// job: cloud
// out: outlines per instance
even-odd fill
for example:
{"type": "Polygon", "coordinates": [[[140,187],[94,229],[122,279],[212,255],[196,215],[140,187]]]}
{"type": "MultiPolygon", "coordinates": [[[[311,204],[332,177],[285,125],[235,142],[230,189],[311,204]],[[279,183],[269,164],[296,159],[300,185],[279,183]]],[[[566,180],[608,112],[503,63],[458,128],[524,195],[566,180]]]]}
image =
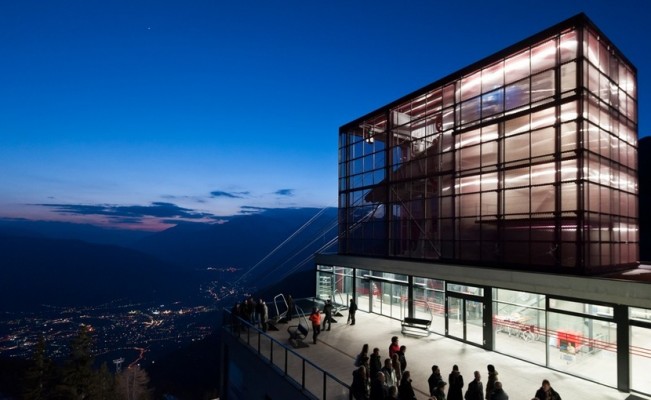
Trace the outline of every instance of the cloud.
{"type": "Polygon", "coordinates": [[[210,192],[211,197],[214,198],[220,197],[229,198],[240,199],[245,197],[249,195],[251,193],[247,191],[243,192],[230,192],[222,191],[216,190],[218,191],[214,191],[210,192]]]}
{"type": "Polygon", "coordinates": [[[160,202],[155,202],[148,205],[136,205],[132,206],[110,205],[57,204],[37,204],[40,206],[50,208],[54,211],[63,214],[74,215],[97,216],[104,216],[117,223],[138,223],[147,218],[154,218],[177,219],[194,220],[217,219],[213,214],[199,212],[178,206],[172,203],[160,202]]]}
{"type": "Polygon", "coordinates": [[[276,195],[281,196],[291,197],[294,196],[294,189],[280,189],[273,193],[276,195]]]}

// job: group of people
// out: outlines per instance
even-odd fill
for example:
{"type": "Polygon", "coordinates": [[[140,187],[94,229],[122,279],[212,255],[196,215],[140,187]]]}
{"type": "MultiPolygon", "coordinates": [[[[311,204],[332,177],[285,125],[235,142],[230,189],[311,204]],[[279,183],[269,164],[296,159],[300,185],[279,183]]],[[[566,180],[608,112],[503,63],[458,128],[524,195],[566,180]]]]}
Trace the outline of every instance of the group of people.
{"type": "MultiPolygon", "coordinates": [[[[313,307],[312,311],[308,318],[312,322],[313,343],[317,345],[317,338],[321,331],[324,330],[330,331],[332,322],[336,322],[333,318],[334,307],[331,300],[327,300],[324,305],[321,311],[316,307],[313,307]],[[324,319],[321,318],[321,313],[324,313],[324,319]]],[[[355,314],[357,310],[357,306],[353,298],[350,302],[347,324],[355,325],[355,314]]]]}
{"type": "MultiPolygon", "coordinates": [[[[415,400],[416,396],[412,384],[411,374],[407,367],[407,361],[405,356],[406,346],[399,344],[399,337],[393,336],[388,351],[390,356],[382,361],[379,348],[375,348],[369,355],[369,345],[365,343],[354,361],[357,368],[353,371],[353,380],[351,386],[351,395],[356,400],[386,400],[390,399],[409,400],[415,400]]],[[[494,366],[490,364],[486,367],[488,376],[485,389],[479,371],[474,371],[474,378],[468,385],[464,392],[464,381],[457,365],[453,366],[446,383],[443,378],[440,369],[437,365],[432,365],[432,373],[428,379],[429,395],[429,400],[508,400],[509,396],[505,391],[494,366]]],[[[552,388],[550,382],[545,379],[532,400],[561,400],[561,396],[552,388]]]]}
{"type": "Polygon", "coordinates": [[[240,303],[236,303],[231,310],[234,326],[238,326],[237,319],[238,317],[261,329],[266,332],[268,327],[269,315],[268,306],[262,298],[257,301],[252,297],[249,297],[240,303]]]}
{"type": "Polygon", "coordinates": [[[355,363],[356,368],[353,372],[353,381],[351,387],[351,393],[354,399],[358,400],[375,399],[415,399],[415,393],[411,385],[411,378],[410,373],[407,369],[406,346],[400,345],[398,337],[394,336],[389,347],[389,357],[382,360],[379,348],[374,348],[369,356],[369,345],[365,344],[356,358],[355,363]]]}

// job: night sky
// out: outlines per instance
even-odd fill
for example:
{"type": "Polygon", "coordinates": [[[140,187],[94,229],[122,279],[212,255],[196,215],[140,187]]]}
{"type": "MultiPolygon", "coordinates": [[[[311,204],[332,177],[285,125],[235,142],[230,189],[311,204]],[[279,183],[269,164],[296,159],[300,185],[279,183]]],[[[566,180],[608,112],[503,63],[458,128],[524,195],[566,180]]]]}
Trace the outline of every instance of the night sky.
{"type": "Polygon", "coordinates": [[[179,220],[208,222],[261,208],[337,206],[337,127],[578,13],[583,11],[638,68],[639,136],[650,135],[651,53],[651,1],[534,1],[169,1],[19,0],[0,4],[0,217],[66,221],[139,229],[162,229],[179,220]]]}

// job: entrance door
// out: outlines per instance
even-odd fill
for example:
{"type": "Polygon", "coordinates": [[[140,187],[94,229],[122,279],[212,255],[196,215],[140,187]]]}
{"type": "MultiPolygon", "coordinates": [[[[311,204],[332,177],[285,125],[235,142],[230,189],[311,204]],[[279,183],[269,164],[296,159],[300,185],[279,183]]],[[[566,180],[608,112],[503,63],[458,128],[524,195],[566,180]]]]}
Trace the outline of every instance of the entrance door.
{"type": "Polygon", "coordinates": [[[461,340],[483,346],[483,306],[481,301],[459,297],[452,295],[448,295],[446,303],[446,330],[448,335],[461,340]]]}

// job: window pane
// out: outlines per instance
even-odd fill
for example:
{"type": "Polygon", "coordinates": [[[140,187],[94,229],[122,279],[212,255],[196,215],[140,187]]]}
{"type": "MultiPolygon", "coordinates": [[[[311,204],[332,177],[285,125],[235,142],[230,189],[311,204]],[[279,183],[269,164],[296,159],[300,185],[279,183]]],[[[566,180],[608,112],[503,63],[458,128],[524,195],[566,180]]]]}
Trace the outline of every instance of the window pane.
{"type": "Polygon", "coordinates": [[[482,101],[482,117],[490,116],[501,113],[503,110],[503,102],[504,100],[503,89],[499,89],[485,94],[481,97],[482,101]]]}
{"type": "Polygon", "coordinates": [[[504,214],[522,214],[529,213],[529,188],[523,188],[521,189],[516,189],[508,190],[504,191],[504,214]]]}
{"type": "Polygon", "coordinates": [[[531,213],[546,213],[555,211],[555,190],[554,186],[548,185],[550,186],[539,186],[531,188],[531,213]]]}
{"type": "Polygon", "coordinates": [[[561,62],[572,60],[576,58],[577,48],[577,44],[576,31],[572,31],[561,35],[560,43],[560,48],[561,62]]]}
{"type": "Polygon", "coordinates": [[[513,82],[526,77],[530,75],[530,63],[529,50],[512,57],[505,60],[505,83],[513,82]]]}
{"type": "Polygon", "coordinates": [[[536,46],[532,48],[531,55],[531,69],[533,73],[551,68],[555,66],[556,60],[556,41],[557,40],[553,39],[546,42],[536,46]]]}
{"type": "Polygon", "coordinates": [[[576,88],[576,82],[577,78],[576,71],[576,62],[570,62],[572,63],[565,64],[561,66],[560,74],[561,82],[561,92],[565,92],[576,88]]]}
{"type": "Polygon", "coordinates": [[[480,94],[481,88],[481,70],[475,73],[462,79],[461,84],[461,101],[467,100],[480,94]]]}
{"type": "Polygon", "coordinates": [[[555,163],[548,163],[537,165],[531,166],[531,184],[534,185],[552,183],[555,181],[555,177],[556,173],[555,163]]]}
{"type": "Polygon", "coordinates": [[[531,156],[534,157],[553,154],[555,150],[555,130],[553,127],[549,127],[539,130],[535,131],[531,133],[531,156]]]}
{"type": "Polygon", "coordinates": [[[479,96],[471,100],[465,101],[461,106],[461,124],[465,124],[479,119],[480,117],[480,109],[481,105],[479,96]]]}
{"type": "Polygon", "coordinates": [[[521,106],[529,103],[529,79],[526,79],[519,82],[510,85],[505,88],[505,110],[510,110],[521,106]]]}
{"type": "Polygon", "coordinates": [[[504,82],[504,77],[503,62],[501,61],[496,64],[487,68],[482,71],[482,92],[485,93],[497,88],[503,86],[504,82]]]}
{"type": "Polygon", "coordinates": [[[505,138],[505,150],[504,148],[505,156],[505,162],[525,159],[529,158],[529,133],[518,135],[505,138]]]}
{"type": "Polygon", "coordinates": [[[548,70],[532,77],[531,82],[531,101],[534,102],[546,98],[553,96],[555,89],[555,79],[554,70],[548,70]]]}

